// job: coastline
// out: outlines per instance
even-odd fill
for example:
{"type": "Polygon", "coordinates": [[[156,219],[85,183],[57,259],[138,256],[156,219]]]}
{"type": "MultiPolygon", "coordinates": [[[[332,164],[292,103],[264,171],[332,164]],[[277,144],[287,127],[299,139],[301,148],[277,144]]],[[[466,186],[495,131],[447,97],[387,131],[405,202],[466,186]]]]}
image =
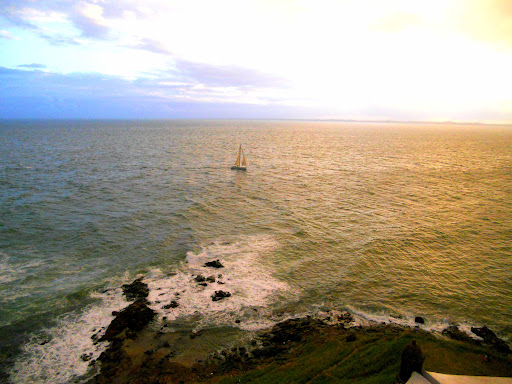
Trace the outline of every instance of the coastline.
{"type": "Polygon", "coordinates": [[[279,382],[394,383],[400,366],[400,356],[404,347],[414,339],[421,347],[426,357],[424,365],[425,370],[451,374],[512,377],[512,354],[508,345],[486,327],[472,328],[474,334],[470,336],[453,325],[438,333],[426,331],[419,327],[423,319],[418,318],[418,327],[371,322],[365,325],[355,325],[353,315],[348,312],[332,313],[323,317],[309,316],[285,320],[268,329],[257,332],[247,342],[219,352],[195,351],[185,360],[176,355],[177,347],[185,339],[192,340],[206,337],[206,333],[216,330],[205,330],[198,332],[164,332],[164,326],[160,330],[150,325],[155,322],[156,313],[148,305],[147,299],[148,291],[147,286],[140,277],[132,283],[123,286],[124,294],[133,302],[118,313],[102,336],[93,335],[93,340],[110,342],[109,346],[98,359],[90,362],[97,374],[88,380],[87,384],[119,383],[192,383],[279,382]]]}

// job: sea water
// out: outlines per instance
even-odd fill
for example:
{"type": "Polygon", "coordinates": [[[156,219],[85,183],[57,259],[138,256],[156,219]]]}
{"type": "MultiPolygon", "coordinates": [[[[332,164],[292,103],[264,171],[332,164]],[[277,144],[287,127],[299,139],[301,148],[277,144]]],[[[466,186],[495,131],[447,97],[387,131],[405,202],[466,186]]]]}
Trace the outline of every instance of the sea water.
{"type": "MultiPolygon", "coordinates": [[[[454,322],[464,327],[485,324],[507,340],[511,340],[512,276],[512,126],[297,121],[179,120],[149,121],[4,121],[0,122],[0,354],[2,382],[77,383],[90,369],[81,355],[97,357],[106,346],[92,343],[91,336],[110,323],[113,312],[128,305],[119,287],[141,275],[149,285],[151,306],[171,323],[171,330],[187,327],[192,330],[229,329],[252,332],[287,318],[335,310],[349,310],[360,318],[413,324],[415,315],[425,317],[425,329],[438,330],[454,322]],[[247,172],[231,170],[241,143],[249,163],[247,172]],[[215,276],[217,283],[202,287],[193,280],[198,274],[215,276]],[[219,289],[232,293],[230,297],[213,303],[210,296],[219,289]],[[206,261],[218,260],[225,266],[217,271],[203,266],[206,261]],[[164,308],[172,300],[178,301],[178,308],[164,308]]],[[[227,342],[220,337],[206,341],[213,350],[227,342]]]]}

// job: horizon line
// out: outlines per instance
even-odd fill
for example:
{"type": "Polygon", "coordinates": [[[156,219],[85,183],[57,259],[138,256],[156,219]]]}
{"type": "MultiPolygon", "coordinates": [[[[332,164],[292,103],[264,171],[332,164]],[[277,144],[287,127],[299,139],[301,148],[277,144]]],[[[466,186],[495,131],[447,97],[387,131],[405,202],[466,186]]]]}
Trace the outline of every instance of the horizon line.
{"type": "Polygon", "coordinates": [[[253,121],[307,121],[330,122],[376,123],[385,124],[432,124],[441,125],[445,124],[458,125],[472,125],[495,126],[512,126],[512,122],[490,122],[468,121],[455,121],[447,120],[443,121],[431,120],[404,120],[382,119],[356,119],[334,118],[247,118],[239,117],[235,118],[227,117],[226,118],[218,117],[207,118],[201,117],[196,118],[192,117],[183,118],[173,117],[156,118],[104,117],[93,118],[75,117],[28,117],[24,118],[12,117],[0,117],[0,121],[151,121],[180,120],[184,121],[189,120],[201,120],[234,121],[238,120],[253,121]]]}

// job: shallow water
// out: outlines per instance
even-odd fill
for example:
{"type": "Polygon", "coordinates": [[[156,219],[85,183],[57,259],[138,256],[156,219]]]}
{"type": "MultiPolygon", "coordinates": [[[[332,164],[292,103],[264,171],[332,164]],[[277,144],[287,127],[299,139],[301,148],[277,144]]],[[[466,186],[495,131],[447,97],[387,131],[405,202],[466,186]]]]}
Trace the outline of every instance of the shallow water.
{"type": "Polygon", "coordinates": [[[417,314],[427,318],[426,328],[436,329],[451,322],[476,325],[485,324],[509,339],[512,335],[509,318],[512,307],[512,202],[512,127],[427,124],[395,124],[288,121],[13,121],[0,123],[0,320],[1,353],[13,382],[68,382],[86,371],[88,365],[79,358],[84,353],[101,353],[89,338],[94,331],[110,323],[112,311],[126,306],[119,287],[143,273],[150,287],[152,306],[177,325],[193,328],[232,327],[253,331],[290,316],[334,309],[349,309],[365,318],[390,319],[410,324],[417,314]],[[241,142],[249,162],[248,172],[231,171],[241,142]],[[218,283],[200,288],[192,279],[198,274],[214,274],[218,283]],[[214,303],[210,297],[217,288],[232,292],[232,297],[214,303]],[[226,267],[213,273],[202,264],[218,258],[226,267]],[[166,310],[163,306],[178,297],[180,307],[166,310]]]}

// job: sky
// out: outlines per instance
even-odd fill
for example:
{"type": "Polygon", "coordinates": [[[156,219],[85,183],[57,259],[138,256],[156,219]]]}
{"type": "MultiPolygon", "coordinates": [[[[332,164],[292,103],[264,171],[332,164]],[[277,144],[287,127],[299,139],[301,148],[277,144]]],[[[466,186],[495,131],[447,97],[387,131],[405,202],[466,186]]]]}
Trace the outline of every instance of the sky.
{"type": "Polygon", "coordinates": [[[139,0],[0,0],[0,118],[267,118],[446,121],[494,123],[512,123],[512,0],[139,0]]]}

